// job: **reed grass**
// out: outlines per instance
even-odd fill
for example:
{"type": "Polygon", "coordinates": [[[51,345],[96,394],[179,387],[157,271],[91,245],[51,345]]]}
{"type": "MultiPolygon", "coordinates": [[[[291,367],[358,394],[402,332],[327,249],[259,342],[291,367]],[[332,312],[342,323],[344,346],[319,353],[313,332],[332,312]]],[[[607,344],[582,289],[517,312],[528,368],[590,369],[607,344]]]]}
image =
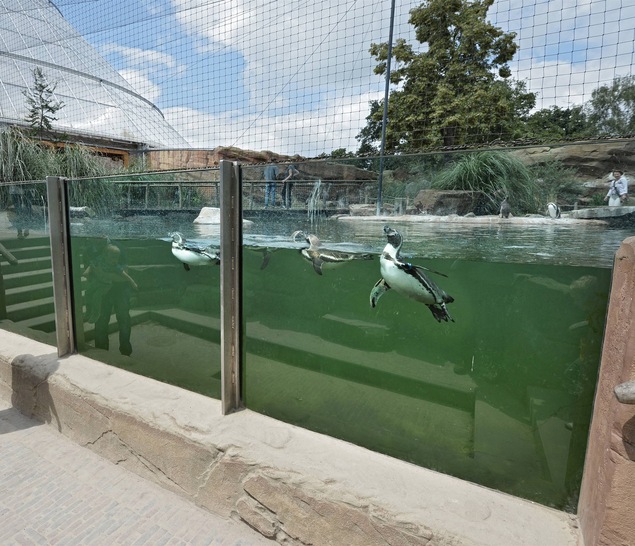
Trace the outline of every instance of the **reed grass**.
{"type": "Polygon", "coordinates": [[[455,162],[438,174],[432,182],[432,188],[443,190],[457,190],[475,192],[480,192],[487,200],[482,214],[494,214],[498,213],[501,201],[506,197],[510,203],[514,214],[537,212],[540,204],[539,189],[536,181],[527,167],[519,160],[504,152],[485,151],[463,155],[455,162]]]}

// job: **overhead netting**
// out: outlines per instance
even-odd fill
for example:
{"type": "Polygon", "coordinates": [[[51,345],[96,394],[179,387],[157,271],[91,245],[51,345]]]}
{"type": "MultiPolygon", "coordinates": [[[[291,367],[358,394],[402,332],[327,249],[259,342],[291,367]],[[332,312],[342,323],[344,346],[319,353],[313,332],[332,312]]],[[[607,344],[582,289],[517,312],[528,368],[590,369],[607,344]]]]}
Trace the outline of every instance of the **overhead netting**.
{"type": "Polygon", "coordinates": [[[232,146],[309,157],[380,152],[384,133],[386,152],[413,152],[437,147],[604,136],[630,136],[634,131],[632,66],[635,25],[635,0],[590,0],[583,2],[499,0],[495,1],[431,0],[424,3],[400,0],[159,0],[0,0],[0,116],[3,121],[25,119],[27,109],[22,91],[32,86],[32,69],[39,65],[65,105],[57,114],[58,128],[107,135],[167,148],[232,146]],[[393,36],[388,107],[384,113],[388,41],[393,36]]]}

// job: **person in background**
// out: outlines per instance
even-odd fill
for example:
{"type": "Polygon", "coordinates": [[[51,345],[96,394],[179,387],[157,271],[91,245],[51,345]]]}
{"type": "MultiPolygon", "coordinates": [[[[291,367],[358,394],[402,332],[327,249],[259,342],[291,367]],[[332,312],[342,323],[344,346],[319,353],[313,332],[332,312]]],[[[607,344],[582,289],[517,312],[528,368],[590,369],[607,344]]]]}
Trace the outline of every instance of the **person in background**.
{"type": "Polygon", "coordinates": [[[282,204],[283,208],[290,209],[292,200],[291,197],[291,193],[293,185],[292,179],[299,175],[299,171],[297,169],[294,164],[289,164],[285,173],[286,176],[283,180],[282,204]]]}
{"type": "Polygon", "coordinates": [[[628,184],[626,179],[623,175],[623,171],[617,170],[612,171],[612,178],[609,190],[604,200],[607,201],[609,206],[619,206],[625,204],[628,198],[628,184]]]}
{"type": "Polygon", "coordinates": [[[275,207],[276,192],[277,178],[279,173],[278,166],[274,164],[266,166],[263,173],[266,182],[265,189],[265,195],[264,208],[268,208],[269,204],[273,207],[275,207]]]}
{"type": "Polygon", "coordinates": [[[122,355],[128,356],[133,352],[130,340],[131,334],[130,302],[131,290],[138,290],[138,286],[128,273],[126,266],[121,263],[121,250],[107,240],[106,246],[100,254],[88,267],[82,275],[89,281],[86,291],[87,311],[86,321],[95,323],[95,347],[108,350],[109,346],[109,323],[114,308],[119,332],[119,350],[122,355]]]}

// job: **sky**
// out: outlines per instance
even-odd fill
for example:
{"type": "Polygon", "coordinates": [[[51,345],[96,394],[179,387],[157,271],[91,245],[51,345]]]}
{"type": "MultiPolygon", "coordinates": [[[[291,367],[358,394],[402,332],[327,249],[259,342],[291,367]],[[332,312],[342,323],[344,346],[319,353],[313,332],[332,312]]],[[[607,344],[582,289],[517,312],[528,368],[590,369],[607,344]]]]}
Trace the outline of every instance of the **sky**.
{"type": "MultiPolygon", "coordinates": [[[[68,22],[142,95],[158,106],[168,120],[193,147],[208,148],[230,146],[310,157],[342,147],[354,152],[360,145],[355,137],[364,126],[370,101],[384,98],[384,78],[373,73],[375,63],[368,51],[371,43],[388,41],[391,3],[386,0],[157,0],[53,0],[68,22]]],[[[487,18],[506,32],[515,32],[519,50],[511,66],[513,78],[525,81],[529,90],[538,93],[537,107],[582,105],[596,88],[633,71],[635,33],[635,0],[496,0],[487,18]]],[[[408,19],[410,10],[420,2],[395,0],[394,40],[402,38],[420,48],[408,19]]]]}

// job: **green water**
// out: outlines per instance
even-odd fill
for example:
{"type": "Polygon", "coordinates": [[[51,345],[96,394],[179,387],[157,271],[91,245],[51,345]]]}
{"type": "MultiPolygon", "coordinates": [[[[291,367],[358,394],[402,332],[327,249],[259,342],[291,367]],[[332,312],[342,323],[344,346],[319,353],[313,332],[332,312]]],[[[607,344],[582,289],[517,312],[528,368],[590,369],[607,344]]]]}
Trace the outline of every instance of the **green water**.
{"type": "MultiPolygon", "coordinates": [[[[423,466],[559,509],[575,511],[579,489],[600,353],[611,271],[611,257],[625,233],[600,229],[482,227],[394,225],[404,233],[404,253],[410,261],[448,274],[434,279],[456,300],[447,307],[455,322],[438,324],[426,306],[389,291],[372,310],[369,303],[370,290],[380,277],[378,257],[325,270],[320,277],[298,251],[302,244],[290,242],[289,233],[304,226],[291,220],[259,224],[246,229],[243,262],[244,349],[242,391],[245,405],[252,410],[423,466]]],[[[220,272],[217,266],[186,269],[171,254],[167,231],[182,230],[189,239],[218,243],[218,227],[191,226],[191,219],[152,219],[91,225],[91,231],[76,225],[72,239],[75,302],[79,317],[86,314],[86,280],[80,274],[106,231],[123,250],[130,274],[139,286],[130,299],[132,355],[119,355],[117,321],[111,316],[109,350],[94,348],[94,326],[85,320],[78,327],[80,351],[104,362],[212,397],[220,398],[220,272]]],[[[329,221],[315,228],[325,245],[379,254],[385,243],[380,224],[347,225],[329,221]]]]}
{"type": "Polygon", "coordinates": [[[379,260],[351,262],[317,275],[297,250],[276,250],[263,270],[260,254],[244,252],[245,357],[243,387],[245,404],[253,410],[420,465],[557,508],[574,511],[579,488],[600,352],[610,277],[609,269],[535,264],[516,264],[444,259],[411,260],[449,275],[434,279],[456,299],[448,308],[456,323],[437,323],[426,306],[388,291],[373,310],[369,304],[369,292],[379,277],[379,260]]]}
{"type": "Polygon", "coordinates": [[[216,266],[192,268],[188,272],[171,253],[171,243],[166,240],[138,239],[111,239],[122,251],[122,262],[128,266],[128,272],[139,288],[130,291],[129,304],[132,326],[130,338],[132,352],[130,356],[119,354],[119,323],[115,314],[111,316],[108,328],[109,348],[95,348],[95,324],[89,320],[90,292],[88,288],[89,282],[82,274],[104,244],[104,238],[86,237],[71,237],[74,303],[77,317],[82,317],[75,325],[79,352],[100,361],[164,382],[220,399],[220,269],[216,266]]]}

